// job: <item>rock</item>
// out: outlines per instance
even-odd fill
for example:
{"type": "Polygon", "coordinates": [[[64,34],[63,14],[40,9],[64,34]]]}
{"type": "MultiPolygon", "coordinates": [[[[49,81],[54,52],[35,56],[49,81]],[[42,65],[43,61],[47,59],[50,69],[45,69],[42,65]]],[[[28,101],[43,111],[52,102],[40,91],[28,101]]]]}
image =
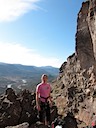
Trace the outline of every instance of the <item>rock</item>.
{"type": "Polygon", "coordinates": [[[21,124],[20,124],[16,126],[8,126],[4,128],[29,128],[29,124],[26,122],[21,124]]]}
{"type": "Polygon", "coordinates": [[[37,117],[37,111],[35,105],[36,105],[34,101],[35,99],[35,94],[31,94],[29,91],[25,90],[24,90],[18,94],[16,95],[14,90],[11,87],[9,90],[9,87],[6,91],[5,95],[1,96],[0,99],[0,128],[3,128],[7,126],[14,126],[20,124],[24,122],[28,122],[30,124],[36,122],[38,120],[37,117]]]}
{"type": "Polygon", "coordinates": [[[31,125],[30,128],[48,128],[48,126],[46,126],[40,122],[39,121],[37,122],[36,123],[31,125]]]}

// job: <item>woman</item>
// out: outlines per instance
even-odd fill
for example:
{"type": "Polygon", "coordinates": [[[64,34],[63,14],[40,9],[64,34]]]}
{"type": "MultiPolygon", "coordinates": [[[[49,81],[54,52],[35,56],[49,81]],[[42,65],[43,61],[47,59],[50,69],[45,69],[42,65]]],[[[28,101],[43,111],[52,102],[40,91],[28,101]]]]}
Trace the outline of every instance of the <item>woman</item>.
{"type": "Polygon", "coordinates": [[[41,83],[37,85],[36,90],[36,103],[37,109],[39,113],[40,122],[42,122],[46,125],[48,125],[50,121],[50,108],[52,105],[51,96],[50,95],[51,91],[51,87],[49,83],[47,83],[48,79],[48,76],[45,74],[43,74],[41,78],[41,83]]]}

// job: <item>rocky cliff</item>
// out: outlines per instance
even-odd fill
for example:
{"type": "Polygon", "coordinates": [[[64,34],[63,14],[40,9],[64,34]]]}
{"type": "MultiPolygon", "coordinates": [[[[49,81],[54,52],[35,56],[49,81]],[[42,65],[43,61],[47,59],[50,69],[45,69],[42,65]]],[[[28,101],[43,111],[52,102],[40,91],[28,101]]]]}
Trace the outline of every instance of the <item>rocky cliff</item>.
{"type": "Polygon", "coordinates": [[[78,128],[84,127],[86,126],[90,126],[92,121],[95,117],[96,119],[96,0],[88,0],[85,2],[83,2],[80,10],[78,14],[77,23],[76,42],[75,53],[67,58],[67,61],[62,64],[60,68],[60,72],[59,76],[56,81],[53,82],[53,90],[52,94],[54,98],[56,104],[58,108],[58,112],[59,114],[64,116],[65,117],[68,115],[76,119],[78,124],[78,128]]]}

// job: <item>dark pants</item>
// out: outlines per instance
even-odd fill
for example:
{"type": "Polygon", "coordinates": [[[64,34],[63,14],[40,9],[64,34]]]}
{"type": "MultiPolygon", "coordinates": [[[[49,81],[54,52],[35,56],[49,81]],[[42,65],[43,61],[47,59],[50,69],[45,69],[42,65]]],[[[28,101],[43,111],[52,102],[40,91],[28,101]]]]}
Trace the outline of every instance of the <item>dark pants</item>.
{"type": "Polygon", "coordinates": [[[39,112],[39,117],[41,122],[44,122],[45,120],[46,117],[46,120],[50,122],[50,107],[48,101],[47,103],[43,102],[40,103],[41,110],[39,112]]]}

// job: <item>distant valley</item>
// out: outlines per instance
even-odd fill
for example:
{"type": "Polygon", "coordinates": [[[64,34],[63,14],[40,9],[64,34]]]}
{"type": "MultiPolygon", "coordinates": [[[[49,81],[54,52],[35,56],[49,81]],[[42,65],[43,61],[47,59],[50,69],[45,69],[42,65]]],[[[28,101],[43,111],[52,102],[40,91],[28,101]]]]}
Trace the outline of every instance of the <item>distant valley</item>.
{"type": "Polygon", "coordinates": [[[47,74],[49,78],[49,82],[50,82],[56,78],[59,74],[59,69],[54,67],[48,66],[39,67],[33,66],[27,66],[19,64],[14,64],[0,63],[0,94],[4,92],[6,89],[6,88],[10,87],[14,88],[17,92],[21,91],[19,90],[28,89],[32,91],[33,90],[35,90],[36,85],[40,82],[41,76],[43,73],[47,74]]]}

